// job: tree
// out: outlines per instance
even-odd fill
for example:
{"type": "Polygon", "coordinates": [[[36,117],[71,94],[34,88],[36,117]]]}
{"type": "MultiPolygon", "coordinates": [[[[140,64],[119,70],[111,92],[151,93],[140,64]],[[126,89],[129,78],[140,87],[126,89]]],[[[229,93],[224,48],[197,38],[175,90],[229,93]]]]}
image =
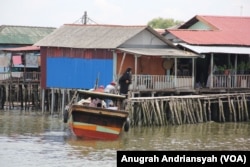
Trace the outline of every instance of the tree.
{"type": "Polygon", "coordinates": [[[174,26],[179,25],[183,23],[183,21],[180,21],[169,18],[171,19],[167,19],[166,17],[166,19],[159,17],[157,18],[155,18],[150,21],[149,21],[147,25],[152,27],[153,28],[157,28],[164,29],[174,26]]]}

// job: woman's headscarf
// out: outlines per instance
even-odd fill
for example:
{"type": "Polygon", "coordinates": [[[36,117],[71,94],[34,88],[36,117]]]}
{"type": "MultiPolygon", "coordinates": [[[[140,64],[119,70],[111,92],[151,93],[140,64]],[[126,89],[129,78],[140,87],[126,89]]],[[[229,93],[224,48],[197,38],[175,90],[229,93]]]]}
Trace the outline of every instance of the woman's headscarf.
{"type": "Polygon", "coordinates": [[[126,73],[130,72],[132,69],[131,67],[128,67],[125,72],[126,73]]]}

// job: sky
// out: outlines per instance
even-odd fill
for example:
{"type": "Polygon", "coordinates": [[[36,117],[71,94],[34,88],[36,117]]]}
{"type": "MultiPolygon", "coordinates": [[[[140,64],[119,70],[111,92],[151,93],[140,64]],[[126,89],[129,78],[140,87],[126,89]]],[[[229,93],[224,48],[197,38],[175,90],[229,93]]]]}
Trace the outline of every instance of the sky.
{"type": "Polygon", "coordinates": [[[51,27],[57,28],[65,24],[82,23],[82,17],[86,11],[89,19],[87,24],[94,24],[92,23],[101,24],[124,25],[147,25],[148,22],[155,18],[173,19],[178,21],[182,21],[186,22],[196,15],[205,15],[228,16],[245,16],[250,17],[250,0],[0,0],[0,25],[15,25],[28,26],[51,27]]]}

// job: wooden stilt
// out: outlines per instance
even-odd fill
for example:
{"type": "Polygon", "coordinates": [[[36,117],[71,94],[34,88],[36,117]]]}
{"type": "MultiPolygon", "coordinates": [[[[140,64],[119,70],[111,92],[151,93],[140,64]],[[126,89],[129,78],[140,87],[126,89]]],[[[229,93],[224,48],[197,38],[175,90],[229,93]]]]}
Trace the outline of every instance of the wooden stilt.
{"type": "Polygon", "coordinates": [[[180,121],[179,120],[177,107],[176,102],[177,104],[176,100],[173,100],[173,110],[175,117],[175,121],[177,125],[180,125],[180,121]]]}
{"type": "Polygon", "coordinates": [[[155,103],[156,108],[156,112],[159,119],[158,120],[158,125],[163,125],[163,120],[161,115],[160,106],[159,108],[159,103],[158,102],[160,101],[154,100],[153,103],[155,103]]]}
{"type": "Polygon", "coordinates": [[[200,119],[199,122],[203,122],[204,118],[203,114],[203,110],[202,106],[201,101],[200,99],[196,99],[198,100],[198,111],[200,115],[200,119]]]}
{"type": "Polygon", "coordinates": [[[208,103],[208,113],[209,117],[208,120],[211,121],[211,113],[212,115],[211,110],[211,102],[209,98],[208,103]]]}
{"type": "Polygon", "coordinates": [[[52,116],[54,112],[54,106],[55,100],[54,89],[51,89],[51,112],[52,116]]]}
{"type": "Polygon", "coordinates": [[[184,100],[185,99],[181,99],[181,107],[182,113],[183,117],[182,115],[182,120],[183,124],[186,124],[187,122],[187,117],[186,104],[184,100]]]}
{"type": "Polygon", "coordinates": [[[246,117],[246,121],[249,121],[248,110],[246,99],[246,98],[245,94],[242,94],[242,98],[244,105],[244,109],[246,117]]]}
{"type": "Polygon", "coordinates": [[[141,125],[146,125],[148,120],[147,114],[148,116],[148,111],[146,102],[142,102],[141,106],[142,110],[141,111],[143,119],[139,121],[143,124],[141,125]]]}
{"type": "Polygon", "coordinates": [[[233,119],[234,117],[234,122],[236,122],[237,121],[235,108],[234,105],[234,100],[232,98],[231,101],[232,111],[234,116],[233,119]]]}
{"type": "Polygon", "coordinates": [[[19,86],[19,90],[20,104],[20,109],[23,110],[23,101],[24,103],[23,98],[23,86],[21,83],[19,86]]]}
{"type": "Polygon", "coordinates": [[[179,123],[180,126],[182,123],[182,113],[181,109],[182,111],[181,102],[179,99],[177,102],[176,100],[176,106],[177,112],[178,118],[177,116],[179,123]]]}
{"type": "Polygon", "coordinates": [[[242,120],[241,113],[241,108],[239,100],[239,98],[240,97],[236,96],[237,102],[237,104],[238,108],[237,106],[238,110],[238,121],[241,121],[242,120]]]}
{"type": "Polygon", "coordinates": [[[62,99],[61,112],[62,117],[63,116],[65,105],[65,91],[66,90],[62,89],[62,99]]]}
{"type": "Polygon", "coordinates": [[[221,99],[221,98],[218,99],[219,103],[219,121],[221,122],[225,122],[224,110],[223,103],[221,99]]]}
{"type": "Polygon", "coordinates": [[[188,115],[190,119],[190,123],[194,124],[195,122],[191,112],[192,112],[190,102],[190,100],[187,100],[187,109],[188,115]]]}
{"type": "Polygon", "coordinates": [[[173,118],[175,118],[174,114],[173,103],[171,99],[169,102],[170,111],[171,115],[171,122],[174,126],[175,124],[175,119],[173,118]]]}
{"type": "Polygon", "coordinates": [[[27,84],[24,84],[24,110],[26,111],[28,107],[27,104],[28,106],[27,102],[28,104],[28,89],[27,84]]]}
{"type": "Polygon", "coordinates": [[[230,96],[228,96],[228,100],[229,112],[229,121],[232,122],[232,115],[233,117],[232,106],[230,100],[230,96]]]}
{"type": "Polygon", "coordinates": [[[243,99],[241,94],[239,98],[240,98],[241,114],[242,118],[241,121],[244,121],[245,119],[244,106],[243,102],[244,104],[243,99]]]}
{"type": "Polygon", "coordinates": [[[44,114],[45,108],[44,110],[45,102],[45,89],[42,89],[42,114],[44,114]]]}

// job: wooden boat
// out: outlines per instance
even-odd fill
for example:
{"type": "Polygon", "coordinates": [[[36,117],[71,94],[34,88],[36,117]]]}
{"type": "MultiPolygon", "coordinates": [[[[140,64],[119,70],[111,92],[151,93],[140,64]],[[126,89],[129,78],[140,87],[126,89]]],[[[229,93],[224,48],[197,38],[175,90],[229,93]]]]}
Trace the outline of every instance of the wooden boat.
{"type": "Polygon", "coordinates": [[[91,91],[81,90],[77,90],[73,98],[76,98],[71,101],[75,101],[78,99],[84,99],[70,105],[67,111],[64,115],[64,123],[68,122],[71,129],[75,136],[82,138],[109,139],[107,140],[117,139],[120,134],[122,130],[127,131],[129,129],[128,112],[122,109],[122,104],[126,97],[120,95],[108,93],[91,91]],[[100,107],[90,105],[92,101],[97,98],[101,100],[112,100],[113,104],[116,106],[112,108],[100,106],[100,107]]]}

